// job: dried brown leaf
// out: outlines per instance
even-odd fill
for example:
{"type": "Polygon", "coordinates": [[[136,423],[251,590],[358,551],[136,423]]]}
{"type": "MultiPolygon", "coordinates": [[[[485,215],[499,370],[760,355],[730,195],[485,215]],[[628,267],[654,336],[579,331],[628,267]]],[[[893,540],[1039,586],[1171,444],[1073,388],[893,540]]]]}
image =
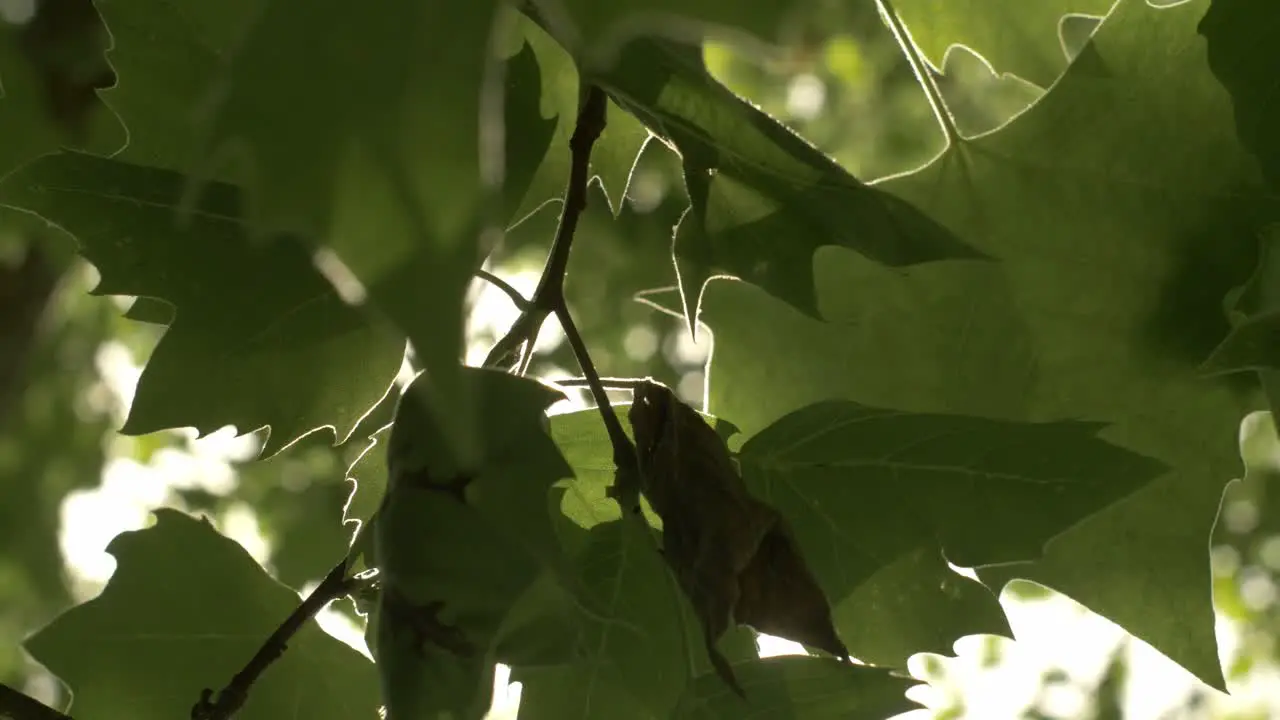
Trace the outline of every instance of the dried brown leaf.
{"type": "Polygon", "coordinates": [[[663,522],[663,554],[702,623],[708,653],[719,675],[739,693],[743,694],[727,663],[715,644],[732,623],[748,624],[759,630],[848,657],[832,625],[829,605],[795,545],[784,519],[771,507],[749,494],[721,436],[694,410],[680,401],[668,388],[650,381],[637,386],[629,415],[635,434],[642,492],[663,522]]]}

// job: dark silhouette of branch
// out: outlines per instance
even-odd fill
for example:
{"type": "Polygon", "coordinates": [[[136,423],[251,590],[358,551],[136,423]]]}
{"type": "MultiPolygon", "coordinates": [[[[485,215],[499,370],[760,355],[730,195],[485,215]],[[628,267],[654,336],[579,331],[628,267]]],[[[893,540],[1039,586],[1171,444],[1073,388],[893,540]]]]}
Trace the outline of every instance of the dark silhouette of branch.
{"type": "Polygon", "coordinates": [[[527,369],[534,343],[545,320],[565,303],[563,289],[570,251],[579,219],[587,203],[587,187],[590,176],[590,156],[592,148],[605,127],[607,100],[605,93],[596,87],[583,87],[576,127],[569,143],[572,155],[570,172],[557,229],[547,261],[532,299],[504,336],[493,346],[484,363],[486,367],[515,367],[518,374],[523,374],[527,369]]]}
{"type": "Polygon", "coordinates": [[[72,720],[71,717],[49,707],[9,686],[0,683],[0,717],[9,718],[13,720],[72,720]]]}
{"type": "Polygon", "coordinates": [[[605,388],[570,313],[564,294],[564,284],[570,251],[579,220],[587,205],[591,153],[606,124],[607,94],[596,86],[584,84],[580,88],[579,112],[573,134],[570,139],[571,165],[558,225],[548,260],[532,300],[504,337],[495,344],[484,363],[486,367],[513,367],[516,374],[523,374],[527,369],[538,333],[548,316],[554,314],[562,327],[604,421],[612,443],[617,474],[613,494],[625,510],[639,511],[639,497],[634,446],[626,434],[606,395],[605,388]]]}
{"type": "Polygon", "coordinates": [[[230,720],[243,705],[253,684],[287,649],[288,643],[300,629],[331,601],[355,591],[365,581],[359,578],[348,578],[346,574],[350,563],[350,557],[344,559],[333,568],[320,584],[272,634],[249,662],[213,700],[213,690],[207,688],[202,691],[200,700],[192,707],[191,720],[230,720]]]}

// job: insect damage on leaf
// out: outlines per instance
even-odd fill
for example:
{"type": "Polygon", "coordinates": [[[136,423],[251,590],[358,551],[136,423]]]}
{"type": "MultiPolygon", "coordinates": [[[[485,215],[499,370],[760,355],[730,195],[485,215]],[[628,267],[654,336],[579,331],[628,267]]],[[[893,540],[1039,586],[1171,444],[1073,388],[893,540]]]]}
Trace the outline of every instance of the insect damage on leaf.
{"type": "Polygon", "coordinates": [[[708,653],[718,675],[740,695],[744,694],[729,665],[714,645],[733,623],[750,625],[755,629],[816,647],[846,660],[849,654],[835,632],[828,602],[793,541],[786,520],[770,506],[749,495],[721,437],[694,410],[677,399],[667,387],[647,381],[637,386],[629,414],[637,445],[641,490],[663,522],[663,555],[702,623],[708,653]]]}

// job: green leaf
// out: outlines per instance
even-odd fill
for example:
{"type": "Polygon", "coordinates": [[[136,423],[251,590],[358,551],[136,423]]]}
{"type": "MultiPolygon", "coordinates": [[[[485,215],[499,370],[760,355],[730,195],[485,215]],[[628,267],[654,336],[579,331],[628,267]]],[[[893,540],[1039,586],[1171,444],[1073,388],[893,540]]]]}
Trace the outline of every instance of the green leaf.
{"type": "MultiPolygon", "coordinates": [[[[238,45],[220,81],[209,138],[210,153],[233,148],[247,175],[251,214],[258,229],[293,229],[328,246],[361,284],[374,304],[403,330],[436,383],[438,401],[456,408],[445,430],[459,448],[474,456],[478,430],[457,375],[462,352],[464,293],[491,240],[489,229],[505,224],[503,203],[524,196],[522,189],[494,187],[492,167],[503,167],[510,156],[538,162],[554,127],[537,119],[540,91],[537,66],[530,51],[517,54],[505,73],[516,94],[504,107],[505,142],[518,138],[531,144],[518,152],[494,142],[495,133],[480,130],[500,126],[482,115],[483,89],[499,59],[491,54],[493,30],[501,8],[498,0],[443,4],[396,0],[374,13],[352,13],[345,3],[329,0],[316,4],[271,0],[238,45]]],[[[532,179],[531,168],[505,168],[508,178],[532,179]]]]}
{"type": "MultiPolygon", "coordinates": [[[[519,26],[524,38],[537,57],[543,91],[541,99],[541,117],[555,120],[555,133],[522,202],[510,219],[523,220],[549,200],[562,198],[569,174],[570,154],[567,147],[577,118],[579,78],[576,66],[565,50],[533,22],[521,16],[519,26]]],[[[599,179],[614,215],[621,211],[633,168],[649,136],[648,130],[634,117],[610,101],[607,110],[606,127],[593,147],[591,158],[591,171],[599,179]]]]}
{"type": "Polygon", "coordinates": [[[894,675],[883,669],[847,664],[834,659],[802,656],[781,656],[734,664],[734,671],[748,696],[745,700],[728,691],[714,674],[701,676],[688,687],[671,717],[675,720],[708,720],[730,717],[764,717],[781,720],[884,720],[919,707],[905,696],[906,690],[917,684],[913,679],[894,675]]]}
{"type": "Polygon", "coordinates": [[[1225,301],[1232,304],[1227,311],[1233,326],[1232,331],[1213,352],[1201,367],[1202,371],[1213,373],[1226,372],[1252,367],[1256,372],[1273,413],[1280,407],[1280,369],[1276,365],[1277,359],[1270,337],[1273,321],[1266,319],[1273,313],[1280,311],[1280,225],[1269,224],[1260,232],[1258,264],[1253,274],[1245,284],[1229,293],[1225,301]]]}
{"type": "Polygon", "coordinates": [[[1062,21],[1067,14],[1106,15],[1117,0],[1040,0],[1036,2],[1006,2],[1002,0],[896,0],[893,4],[916,44],[935,68],[942,68],[946,53],[953,44],[966,46],[986,59],[998,73],[1012,73],[1042,87],[1048,88],[1061,74],[1067,65],[1068,58],[1059,34],[1062,21]]]}
{"type": "MultiPolygon", "coordinates": [[[[561,482],[565,487],[561,509],[563,513],[581,527],[589,529],[597,525],[621,519],[621,514],[617,502],[608,496],[608,488],[613,484],[615,469],[612,446],[599,412],[594,409],[579,411],[550,417],[551,435],[573,472],[573,477],[561,482]]],[[[632,432],[626,412],[618,412],[619,420],[627,433],[632,432]]]]}
{"type": "MultiPolygon", "coordinates": [[[[239,545],[217,533],[208,523],[173,510],[161,509],[152,528],[120,534],[107,547],[119,564],[104,592],[92,600],[70,610],[25,642],[32,655],[67,683],[75,695],[70,712],[79,720],[106,720],[125,717],[141,720],[166,720],[188,717],[203,688],[222,688],[300,602],[298,595],[271,579],[239,545]]],[[[312,620],[291,639],[288,649],[255,684],[237,718],[255,720],[301,717],[334,720],[376,716],[379,700],[375,667],[356,651],[324,633],[312,620]]]]}
{"type": "Polygon", "coordinates": [[[698,50],[663,41],[639,39],[622,48],[617,65],[590,78],[677,150],[682,158],[691,207],[679,224],[673,248],[686,316],[692,328],[708,279],[723,272],[755,284],[812,316],[818,312],[813,282],[814,251],[829,244],[850,248],[887,265],[902,266],[947,258],[982,257],[977,251],[903,201],[858,181],[830,158],[716,81],[707,71],[698,50]]]}
{"type": "Polygon", "coordinates": [[[1239,472],[1238,426],[1250,403],[1238,389],[1201,378],[1197,367],[1228,332],[1222,297],[1247,278],[1257,260],[1258,223],[1276,212],[1235,136],[1225,94],[1209,72],[1195,27],[1208,2],[1199,0],[1157,10],[1141,0],[1124,0],[1098,31],[1091,44],[1111,72],[1107,77],[1071,69],[1047,95],[997,133],[957,145],[922,171],[886,182],[880,187],[913,203],[1000,263],[944,262],[893,272],[845,252],[824,250],[817,265],[820,306],[829,324],[804,318],[740,283],[719,283],[707,299],[706,321],[717,334],[711,370],[710,408],[752,434],[779,417],[818,400],[839,397],[878,407],[1036,421],[1068,418],[1108,423],[1102,439],[1170,465],[1172,472],[1054,539],[1042,561],[981,574],[992,584],[1022,576],[1063,592],[1148,642],[1212,686],[1224,687],[1215,639],[1207,545],[1224,484],[1239,472]]]}
{"type": "MultiPolygon", "coordinates": [[[[386,446],[390,486],[373,525],[377,563],[384,579],[377,620],[370,626],[390,716],[410,719],[450,712],[477,718],[488,708],[494,660],[519,661],[529,645],[528,635],[517,635],[521,642],[503,642],[508,617],[520,602],[540,599],[529,589],[547,573],[572,592],[551,520],[548,494],[555,482],[571,473],[544,428],[544,410],[563,395],[536,382],[490,370],[465,368],[460,377],[472,385],[465,394],[478,400],[477,416],[484,431],[480,464],[466,464],[452,448],[436,415],[428,411],[427,393],[435,392],[422,375],[404,393],[386,446]]],[[[567,653],[560,626],[533,625],[542,653],[567,653]]],[[[564,604],[551,603],[553,612],[564,604]]]]}
{"type": "Polygon", "coordinates": [[[308,252],[296,242],[252,243],[240,217],[240,197],[234,186],[213,185],[189,220],[180,220],[176,208],[186,179],[176,173],[75,153],[45,157],[0,181],[0,203],[40,215],[77,239],[83,255],[97,267],[103,279],[93,292],[100,295],[143,295],[162,299],[176,306],[176,318],[145,366],[123,433],[142,434],[173,427],[193,426],[203,433],[231,424],[243,433],[270,426],[263,453],[270,455],[316,428],[331,427],[339,443],[345,440],[361,417],[382,397],[402,362],[403,343],[390,329],[376,325],[369,313],[346,305],[316,269],[308,252]]]}
{"type": "Polygon", "coordinates": [[[868,664],[905,669],[909,656],[924,652],[952,655],[957,638],[981,634],[1013,637],[1012,629],[996,596],[985,586],[951,570],[935,543],[923,543],[915,549],[901,554],[879,568],[868,579],[833,606],[833,618],[842,638],[856,657],[868,664]]]}
{"type": "Polygon", "coordinates": [[[995,596],[981,591],[941,562],[938,547],[952,563],[968,567],[1037,559],[1048,540],[1155,478],[1165,470],[1161,464],[1096,439],[1098,424],[1074,422],[1026,424],[972,417],[892,412],[843,401],[824,401],[789,413],[746,441],[738,458],[749,489],[788,517],[805,556],[828,597],[845,608],[836,619],[853,655],[903,668],[909,655],[922,651],[948,652],[958,638],[976,632],[1009,634],[995,596]],[[884,639],[865,649],[853,643],[862,626],[906,626],[917,616],[940,630],[927,646],[911,646],[915,633],[884,639]],[[913,585],[932,589],[912,603],[867,603],[866,599],[902,595],[913,585]],[[863,616],[850,611],[855,607],[868,611],[863,616]]]}
{"type": "Polygon", "coordinates": [[[789,0],[782,2],[735,3],[724,0],[645,0],[641,2],[617,2],[601,3],[594,0],[533,0],[531,10],[584,65],[596,69],[608,66],[620,45],[636,36],[668,36],[688,39],[692,36],[703,36],[712,30],[742,30],[764,41],[777,40],[784,25],[809,4],[808,0],[789,0]]]}
{"type": "Polygon", "coordinates": [[[0,15],[0,138],[0,178],[27,162],[65,146],[109,154],[123,146],[128,138],[119,119],[99,100],[98,91],[113,84],[115,76],[103,53],[112,40],[91,0],[47,0],[30,6],[35,16],[18,25],[0,15]]]}
{"type": "MultiPolygon", "coordinates": [[[[239,0],[176,4],[162,0],[135,0],[131,2],[104,2],[99,4],[114,44],[108,55],[119,77],[118,84],[102,93],[103,101],[122,118],[129,131],[128,144],[118,158],[136,163],[184,172],[191,170],[199,159],[199,141],[207,123],[207,97],[226,57],[235,50],[237,41],[265,3],[261,0],[239,0]]],[[[230,172],[213,172],[214,179],[230,180],[230,172]]]]}
{"type": "Polygon", "coordinates": [[[371,521],[382,502],[388,483],[386,444],[390,426],[386,426],[370,436],[364,448],[349,465],[346,474],[351,486],[343,511],[343,523],[354,527],[352,543],[356,561],[371,566],[375,565],[371,521]]]}
{"type": "Polygon", "coordinates": [[[1234,329],[1228,337],[1211,354],[1202,367],[1205,372],[1213,374],[1237,372],[1248,370],[1268,370],[1280,369],[1280,311],[1271,311],[1250,317],[1234,329]]]}
{"type": "Polygon", "coordinates": [[[657,538],[639,523],[616,521],[593,526],[577,565],[585,590],[599,607],[602,617],[587,620],[574,642],[575,662],[534,668],[513,667],[512,680],[523,683],[520,720],[547,718],[639,718],[668,717],[692,673],[691,656],[701,645],[701,631],[683,610],[686,603],[658,552],[657,538]]]}
{"type": "Polygon", "coordinates": [[[1276,51],[1271,39],[1280,23],[1280,5],[1266,0],[1217,0],[1210,4],[1197,30],[1206,40],[1209,67],[1231,95],[1237,132],[1243,145],[1256,156],[1268,181],[1274,186],[1280,186],[1280,141],[1273,129],[1280,123],[1280,102],[1275,95],[1275,75],[1276,51]]]}
{"type": "Polygon", "coordinates": [[[832,579],[843,575],[844,582],[827,584],[827,591],[838,598],[877,565],[876,557],[889,557],[928,538],[937,541],[950,561],[968,568],[1038,558],[1049,539],[1162,475],[1167,468],[1158,462],[1097,439],[1101,424],[1071,421],[1022,423],[955,415],[903,413],[836,400],[819,402],[789,413],[747,440],[738,456],[743,474],[752,491],[788,515],[815,571],[832,579]]]}

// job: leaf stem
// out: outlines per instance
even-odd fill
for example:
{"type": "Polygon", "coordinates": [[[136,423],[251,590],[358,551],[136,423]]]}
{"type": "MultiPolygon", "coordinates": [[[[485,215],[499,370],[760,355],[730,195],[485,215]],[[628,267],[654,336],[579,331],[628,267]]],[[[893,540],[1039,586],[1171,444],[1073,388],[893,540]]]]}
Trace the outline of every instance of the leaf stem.
{"type": "Polygon", "coordinates": [[[285,620],[272,634],[248,663],[213,700],[213,691],[207,688],[202,691],[200,700],[192,707],[191,720],[229,720],[243,705],[252,686],[268,667],[283,655],[292,637],[310,620],[331,601],[352,592],[365,581],[358,578],[348,578],[346,574],[349,566],[349,558],[344,558],[329,573],[319,585],[285,620]]]}
{"type": "Polygon", "coordinates": [[[534,342],[546,318],[565,302],[563,288],[572,242],[581,214],[586,209],[591,149],[605,128],[607,103],[605,92],[594,86],[583,85],[580,94],[580,108],[574,132],[570,139],[571,165],[558,226],[548,258],[534,295],[528,306],[503,337],[493,347],[483,363],[485,367],[509,366],[511,356],[523,346],[517,366],[518,375],[527,370],[534,342]]]}
{"type": "Polygon", "coordinates": [[[585,344],[566,305],[562,304],[556,310],[556,314],[598,407],[613,447],[613,457],[617,472],[615,480],[614,496],[624,510],[639,510],[639,490],[638,481],[634,483],[630,480],[638,477],[638,466],[635,447],[623,429],[620,421],[608,398],[605,388],[595,368],[585,344]]]}
{"type": "Polygon", "coordinates": [[[875,0],[881,13],[923,89],[933,111],[945,135],[948,147],[963,142],[954,117],[947,106],[937,83],[919,49],[893,6],[892,0],[875,0]]]}
{"type": "Polygon", "coordinates": [[[531,302],[527,299],[507,281],[496,275],[484,269],[476,269],[475,275],[493,285],[507,295],[516,308],[523,311],[530,307],[531,302]]]}

